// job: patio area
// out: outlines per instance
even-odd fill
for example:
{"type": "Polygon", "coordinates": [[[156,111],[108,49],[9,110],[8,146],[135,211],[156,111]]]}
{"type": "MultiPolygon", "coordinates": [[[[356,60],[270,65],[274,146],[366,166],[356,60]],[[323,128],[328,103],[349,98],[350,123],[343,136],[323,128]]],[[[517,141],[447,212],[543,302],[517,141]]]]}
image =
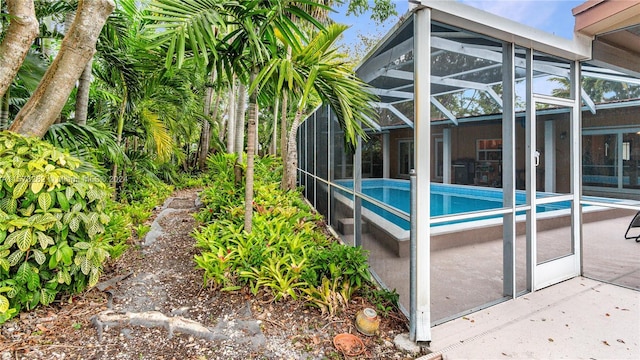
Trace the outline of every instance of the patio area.
{"type": "Polygon", "coordinates": [[[593,0],[573,13],[588,18],[578,26],[573,40],[564,39],[455,2],[422,0],[413,2],[412,9],[370,52],[356,70],[379,98],[368,132],[353,149],[346,146],[338,117],[329,106],[321,106],[300,125],[298,137],[300,159],[298,178],[308,200],[348,244],[369,249],[371,267],[383,285],[396,290],[411,324],[412,340],[431,342],[431,330],[505,302],[515,302],[579,276],[621,286],[637,295],[640,290],[640,262],[638,242],[624,239],[624,232],[640,204],[640,168],[640,73],[630,67],[639,59],[625,48],[614,65],[597,47],[601,35],[609,39],[612,32],[635,37],[639,26],[630,22],[639,14],[640,6],[625,6],[623,19],[604,28],[595,28],[602,9],[622,2],[593,0]]]}
{"type": "Polygon", "coordinates": [[[433,328],[433,340],[429,348],[433,353],[420,358],[421,360],[434,359],[585,359],[640,359],[640,297],[637,291],[581,277],[577,277],[508,302],[480,311],[433,328]]]}
{"type": "MultiPolygon", "coordinates": [[[[439,324],[479,310],[487,306],[503,300],[502,238],[495,240],[459,245],[432,251],[431,307],[433,323],[439,324]]],[[[640,300],[640,243],[630,240],[624,239],[624,234],[635,212],[630,210],[611,209],[609,214],[595,214],[593,221],[584,223],[582,228],[583,238],[583,276],[593,279],[622,286],[636,291],[636,295],[640,300]],[[598,221],[597,216],[614,218],[598,221]]],[[[369,234],[364,232],[362,241],[363,247],[369,251],[369,262],[382,282],[400,295],[400,304],[409,304],[409,258],[398,256],[369,234]]],[[[538,232],[538,240],[540,249],[550,254],[563,253],[568,242],[563,240],[569,233],[569,229],[565,227],[538,232]]],[[[518,293],[526,291],[525,266],[525,235],[518,235],[516,241],[516,280],[518,293]]],[[[553,255],[538,254],[540,258],[552,258],[553,255]]],[[[345,242],[351,242],[350,237],[344,237],[345,242]]]]}

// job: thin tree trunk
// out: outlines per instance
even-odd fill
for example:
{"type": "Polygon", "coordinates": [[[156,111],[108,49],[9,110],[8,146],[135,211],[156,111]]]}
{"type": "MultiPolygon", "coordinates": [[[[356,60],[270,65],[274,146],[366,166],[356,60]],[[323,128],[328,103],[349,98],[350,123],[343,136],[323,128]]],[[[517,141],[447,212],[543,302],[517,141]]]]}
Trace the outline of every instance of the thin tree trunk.
{"type": "MultiPolygon", "coordinates": [[[[287,153],[286,155],[287,147],[287,142],[288,108],[288,99],[289,93],[285,90],[282,95],[281,119],[280,124],[280,135],[281,157],[283,160],[287,159],[287,153]]],[[[290,60],[292,57],[292,48],[288,46],[287,51],[287,60],[290,60]]],[[[283,181],[286,175],[287,168],[288,167],[284,166],[283,172],[283,181]]],[[[282,184],[284,190],[284,180],[282,184]]]]}
{"type": "MultiPolygon", "coordinates": [[[[213,112],[211,116],[212,121],[218,124],[218,131],[219,129],[218,137],[221,142],[223,139],[224,133],[223,128],[224,130],[224,120],[220,122],[218,122],[218,116],[222,93],[218,90],[217,94],[213,109],[213,112]]],[[[213,129],[210,130],[213,131],[213,129]]]]}
{"type": "Polygon", "coordinates": [[[35,92],[18,114],[9,130],[25,135],[42,137],[60,113],[70,94],[86,65],[95,52],[95,45],[102,28],[115,6],[113,0],[97,0],[87,1],[80,0],[75,20],[70,30],[65,36],[58,54],[48,69],[35,92]]]}
{"type": "Polygon", "coordinates": [[[236,138],[235,143],[235,151],[241,161],[244,150],[245,121],[246,109],[246,88],[244,84],[240,83],[238,87],[237,103],[236,112],[236,127],[235,134],[236,138]]]}
{"type": "MultiPolygon", "coordinates": [[[[254,89],[249,98],[249,109],[247,136],[248,134],[247,145],[247,165],[245,183],[245,216],[244,229],[247,233],[251,233],[252,229],[253,199],[254,199],[253,189],[254,183],[254,168],[255,146],[257,131],[256,127],[257,123],[258,112],[257,95],[257,90],[254,89]]],[[[258,71],[257,69],[253,69],[251,75],[250,84],[254,81],[258,71]]]]}
{"type": "Polygon", "coordinates": [[[9,119],[9,111],[10,89],[7,89],[7,91],[2,98],[2,103],[0,107],[0,131],[5,130],[8,128],[9,124],[8,125],[9,119]]]}
{"type": "Polygon", "coordinates": [[[11,16],[9,25],[6,31],[4,39],[0,45],[0,97],[4,96],[21,66],[26,56],[31,45],[39,33],[39,24],[36,18],[34,4],[33,0],[7,0],[6,2],[9,15],[11,16]]]}
{"type": "MultiPolygon", "coordinates": [[[[280,145],[281,157],[284,162],[287,158],[287,127],[288,101],[288,92],[283,92],[281,112],[280,127],[280,145]]],[[[287,177],[287,166],[283,166],[283,179],[281,188],[286,190],[286,184],[285,180],[287,177]]]]}
{"type": "Polygon", "coordinates": [[[278,130],[278,116],[279,100],[280,99],[276,98],[276,103],[274,104],[273,123],[273,130],[270,149],[269,151],[270,155],[276,156],[277,152],[278,130]]]}
{"type": "Polygon", "coordinates": [[[211,84],[207,87],[205,95],[204,113],[205,117],[202,126],[200,138],[200,145],[198,155],[198,169],[203,170],[205,165],[206,159],[208,155],[209,150],[211,133],[209,120],[212,108],[213,94],[213,89],[212,85],[215,80],[216,76],[215,70],[210,73],[210,79],[211,84]]]}
{"type": "Polygon", "coordinates": [[[211,133],[209,120],[206,117],[203,121],[201,132],[201,145],[198,156],[198,167],[201,171],[204,169],[209,150],[211,133]]]}
{"type": "Polygon", "coordinates": [[[297,130],[299,126],[302,115],[302,109],[298,109],[291,127],[288,134],[287,153],[287,157],[284,165],[287,170],[286,173],[286,177],[283,177],[283,188],[286,190],[292,190],[296,188],[297,168],[298,163],[297,142],[297,130]]]}
{"type": "Polygon", "coordinates": [[[235,76],[230,80],[229,99],[228,105],[227,136],[227,153],[231,154],[235,152],[235,127],[236,117],[235,110],[236,106],[235,93],[235,76]]]}
{"type": "Polygon", "coordinates": [[[88,116],[89,94],[91,82],[92,71],[93,57],[88,62],[83,71],[79,79],[78,85],[78,89],[76,94],[75,115],[75,124],[86,125],[88,116]]]}
{"type": "MultiPolygon", "coordinates": [[[[124,115],[126,107],[128,96],[128,91],[126,85],[124,85],[121,106],[120,105],[118,120],[116,132],[116,142],[118,147],[120,147],[122,142],[122,138],[124,123],[124,115]]],[[[118,170],[117,162],[113,164],[111,180],[110,182],[113,188],[116,189],[116,185],[118,170]]],[[[114,196],[117,196],[117,193],[114,193],[114,196]]],[[[121,77],[123,76],[121,73],[121,77]]]]}

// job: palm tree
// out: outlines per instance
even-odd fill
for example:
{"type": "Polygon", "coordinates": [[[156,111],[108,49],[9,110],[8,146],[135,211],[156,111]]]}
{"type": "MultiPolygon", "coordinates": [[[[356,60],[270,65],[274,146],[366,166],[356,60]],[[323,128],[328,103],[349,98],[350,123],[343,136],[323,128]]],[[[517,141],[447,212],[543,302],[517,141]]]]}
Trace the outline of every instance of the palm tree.
{"type": "Polygon", "coordinates": [[[310,97],[315,95],[330,106],[336,114],[341,127],[344,132],[346,141],[353,146],[356,142],[358,136],[366,136],[360,124],[368,125],[375,112],[370,104],[376,97],[366,90],[368,86],[355,76],[344,56],[337,52],[334,46],[337,39],[348,28],[344,25],[333,24],[316,34],[307,45],[300,49],[294,50],[291,57],[279,58],[272,58],[270,62],[263,67],[252,87],[258,87],[270,81],[278,84],[277,89],[286,91],[297,96],[296,113],[288,135],[285,164],[287,168],[283,182],[284,188],[291,189],[295,187],[297,160],[296,132],[302,118],[305,113],[310,97]]]}
{"type": "MultiPolygon", "coordinates": [[[[146,21],[135,0],[120,0],[120,6],[109,19],[100,38],[94,64],[94,76],[91,115],[93,125],[113,129],[116,145],[122,148],[122,152],[140,158],[144,153],[145,159],[143,165],[154,167],[148,173],[161,168],[170,176],[179,165],[187,170],[190,165],[197,163],[197,155],[192,146],[197,144],[202,128],[208,123],[203,110],[207,81],[205,68],[197,67],[192,59],[186,59],[181,69],[165,70],[163,53],[149,46],[142,34],[146,21]]],[[[133,169],[125,156],[125,163],[111,163],[113,179],[126,177],[116,175],[125,174],[124,169],[133,169]],[[121,168],[123,164],[129,165],[121,168]]]]}
{"type": "MultiPolygon", "coordinates": [[[[297,38],[304,36],[289,18],[294,17],[319,25],[313,18],[299,8],[295,1],[242,1],[232,3],[209,0],[156,0],[151,3],[152,14],[149,19],[155,21],[151,28],[157,30],[153,36],[157,44],[166,47],[167,51],[166,63],[168,67],[182,67],[186,56],[192,56],[196,62],[207,63],[211,57],[219,59],[214,63],[219,73],[225,72],[230,80],[235,74],[246,83],[257,76],[261,65],[266,64],[277,51],[278,42],[282,41],[295,48],[299,47],[297,38]],[[275,33],[282,34],[279,40],[275,33]]],[[[253,167],[256,145],[257,107],[258,89],[254,88],[249,95],[247,137],[247,162],[245,188],[245,231],[251,232],[253,193],[253,167]]]]}

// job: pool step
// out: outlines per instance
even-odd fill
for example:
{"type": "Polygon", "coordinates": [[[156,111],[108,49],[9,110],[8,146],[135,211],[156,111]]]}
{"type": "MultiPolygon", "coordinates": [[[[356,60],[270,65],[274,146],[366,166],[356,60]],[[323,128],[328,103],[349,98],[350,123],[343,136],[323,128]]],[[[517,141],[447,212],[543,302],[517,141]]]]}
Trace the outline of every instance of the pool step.
{"type": "MultiPolygon", "coordinates": [[[[346,235],[350,235],[354,233],[354,218],[341,218],[337,219],[337,229],[341,234],[346,235]]],[[[362,224],[362,233],[367,233],[368,231],[368,226],[367,222],[363,221],[362,224]]]]}

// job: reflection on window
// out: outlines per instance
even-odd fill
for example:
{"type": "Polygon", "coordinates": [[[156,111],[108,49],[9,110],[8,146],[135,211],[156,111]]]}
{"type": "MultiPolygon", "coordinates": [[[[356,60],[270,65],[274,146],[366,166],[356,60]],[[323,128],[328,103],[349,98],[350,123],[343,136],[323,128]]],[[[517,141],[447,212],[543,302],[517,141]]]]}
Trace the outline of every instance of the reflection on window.
{"type": "Polygon", "coordinates": [[[604,188],[633,189],[640,189],[640,135],[635,132],[630,132],[622,130],[618,130],[614,133],[583,135],[583,185],[604,188]]]}
{"type": "Polygon", "coordinates": [[[377,178],[381,178],[383,174],[383,165],[382,144],[381,135],[370,135],[367,141],[363,143],[362,150],[362,178],[368,178],[372,177],[377,178]]]}
{"type": "Polygon", "coordinates": [[[478,139],[476,145],[476,159],[479,161],[498,161],[502,160],[502,139],[478,139]]]}
{"type": "Polygon", "coordinates": [[[414,168],[414,140],[399,140],[399,167],[398,176],[409,176],[410,170],[414,168]]]}
{"type": "Polygon", "coordinates": [[[626,161],[630,160],[631,147],[631,143],[627,141],[625,141],[624,143],[623,141],[622,154],[622,159],[626,161]]]}
{"type": "Polygon", "coordinates": [[[587,135],[583,136],[583,185],[589,186],[606,187],[618,187],[618,172],[616,168],[617,162],[616,156],[617,142],[617,138],[616,134],[604,134],[602,135],[587,135]]]}

